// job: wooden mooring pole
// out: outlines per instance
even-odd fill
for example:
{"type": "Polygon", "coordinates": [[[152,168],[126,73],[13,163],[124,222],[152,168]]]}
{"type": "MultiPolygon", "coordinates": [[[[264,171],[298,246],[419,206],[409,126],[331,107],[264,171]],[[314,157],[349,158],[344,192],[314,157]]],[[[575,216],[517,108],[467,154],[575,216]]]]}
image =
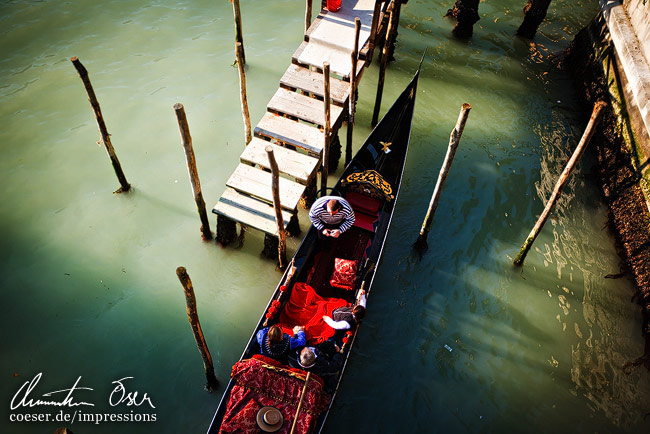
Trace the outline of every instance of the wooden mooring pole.
{"type": "Polygon", "coordinates": [[[439,202],[443,188],[462,135],[471,107],[469,103],[464,103],[459,114],[456,124],[450,135],[448,148],[427,212],[426,216],[417,239],[413,246],[415,250],[421,253],[428,249],[427,239],[433,219],[434,214],[439,202]]]}
{"type": "Polygon", "coordinates": [[[206,388],[209,391],[214,391],[218,388],[219,384],[214,371],[213,361],[202,331],[198,316],[196,304],[196,300],[191,280],[184,267],[177,267],[176,273],[183,288],[185,293],[188,319],[192,329],[195,340],[203,361],[207,381],[206,388]]]}
{"type": "Polygon", "coordinates": [[[330,66],[329,62],[324,62],[323,66],[324,80],[324,142],[321,166],[321,192],[320,196],[325,196],[327,193],[327,183],[329,160],[329,153],[331,134],[331,125],[330,88],[330,66]]]}
{"type": "Polygon", "coordinates": [[[377,125],[380,108],[382,99],[386,68],[389,58],[388,54],[389,48],[392,42],[394,31],[398,23],[394,22],[397,15],[394,10],[391,11],[387,27],[384,45],[382,50],[380,66],[378,83],[375,104],[372,117],[371,124],[373,128],[377,125]]]}
{"type": "Polygon", "coordinates": [[[204,241],[213,239],[207,214],[206,207],[202,194],[192,142],[186,115],[182,104],[176,102],[174,109],[178,122],[181,138],[181,142],[185,153],[188,169],[191,185],[201,222],[201,230],[204,241]]]}
{"type": "Polygon", "coordinates": [[[312,0],[306,0],[305,22],[305,33],[307,32],[311,24],[312,20],[312,0]]]}
{"type": "Polygon", "coordinates": [[[359,41],[361,25],[359,17],[355,17],[355,33],[353,49],[351,56],[350,93],[349,91],[348,110],[348,116],[347,135],[345,157],[345,166],[347,166],[351,160],[352,154],[353,129],[356,104],[356,87],[357,83],[356,79],[357,73],[357,67],[359,48],[359,41]]]}
{"type": "Polygon", "coordinates": [[[479,0],[456,0],[453,8],[448,10],[445,17],[450,16],[456,19],[456,24],[452,32],[454,36],[464,39],[471,37],[473,33],[473,26],[480,18],[479,14],[478,14],[479,0]]]}
{"type": "Polygon", "coordinates": [[[376,0],[373,12],[373,17],[371,25],[370,33],[369,38],[369,48],[367,56],[367,59],[372,60],[373,55],[376,44],[376,40],[377,32],[379,24],[379,17],[381,14],[381,8],[382,0],[376,0]]]}
{"type": "Polygon", "coordinates": [[[532,230],[522,246],[519,253],[514,261],[514,265],[521,266],[534,241],[539,234],[549,216],[552,209],[557,202],[565,185],[568,181],[571,174],[584,152],[593,134],[599,119],[600,114],[606,103],[602,101],[598,101],[595,105],[589,121],[580,141],[563,171],[560,176],[557,182],[543,212],[539,217],[532,230]]]}
{"type": "Polygon", "coordinates": [[[245,68],[244,52],[242,42],[236,42],[235,47],[236,61],[239,73],[240,95],[240,99],[244,124],[245,140],[246,147],[252,139],[250,115],[247,100],[245,68]]]}
{"type": "Polygon", "coordinates": [[[242,47],[241,52],[242,65],[245,65],[245,55],[243,46],[243,42],[242,21],[241,16],[240,5],[239,0],[231,0],[233,7],[233,11],[235,23],[235,29],[236,33],[235,38],[236,43],[241,43],[242,47]]]}
{"type": "Polygon", "coordinates": [[[113,193],[128,192],[131,187],[127,181],[110,139],[110,134],[109,134],[101,112],[100,106],[95,94],[86,69],[82,64],[77,57],[71,57],[71,61],[78,72],[81,79],[87,92],[89,101],[93,110],[105,148],[108,154],[121,187],[113,193]]]}
{"type": "Polygon", "coordinates": [[[524,19],[516,33],[519,36],[529,39],[533,39],[539,27],[547,15],[547,10],[552,0],[528,0],[523,9],[524,15],[524,19]]]}
{"type": "Polygon", "coordinates": [[[279,169],[271,146],[267,146],[265,149],[267,153],[272,174],[272,194],[276,221],[278,232],[278,266],[281,270],[285,269],[287,264],[286,249],[286,233],[284,227],[280,198],[279,185],[279,169]]]}

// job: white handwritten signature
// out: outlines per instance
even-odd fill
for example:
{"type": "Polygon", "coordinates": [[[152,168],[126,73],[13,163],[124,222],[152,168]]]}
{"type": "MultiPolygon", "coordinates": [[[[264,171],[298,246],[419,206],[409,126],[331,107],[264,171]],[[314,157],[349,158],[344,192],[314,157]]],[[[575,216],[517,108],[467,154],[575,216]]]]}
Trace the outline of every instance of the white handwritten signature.
{"type": "Polygon", "coordinates": [[[92,388],[84,387],[77,387],[81,379],[80,375],[71,388],[46,393],[41,396],[48,397],[58,393],[68,392],[64,400],[60,401],[52,400],[53,401],[28,399],[30,394],[39,382],[43,373],[38,373],[32,380],[24,383],[13,397],[10,405],[11,411],[21,407],[49,406],[66,407],[74,407],[82,405],[94,406],[94,404],[86,402],[74,402],[72,395],[75,390],[93,390],[92,388]]]}
{"type": "Polygon", "coordinates": [[[155,408],[155,407],[145,392],[143,396],[139,402],[137,400],[138,392],[129,392],[127,393],[122,382],[123,381],[128,379],[132,379],[134,377],[126,377],[112,382],[112,384],[117,384],[111,393],[109,397],[109,404],[114,407],[124,402],[126,406],[139,406],[146,402],[150,405],[151,408],[155,408]],[[116,400],[114,403],[114,394],[116,400]]]}
{"type": "MultiPolygon", "coordinates": [[[[10,404],[11,411],[23,407],[49,406],[64,407],[93,406],[96,404],[83,401],[75,402],[73,395],[74,391],[87,390],[95,390],[91,388],[79,386],[82,377],[80,375],[71,388],[54,391],[42,394],[41,397],[50,397],[53,395],[68,392],[63,400],[52,400],[34,399],[30,397],[36,387],[41,379],[43,373],[39,373],[31,380],[26,382],[21,386],[13,397],[10,404]]],[[[123,382],[134,377],[124,377],[111,383],[115,385],[109,396],[109,404],[113,407],[117,406],[121,404],[128,406],[139,406],[146,403],[152,408],[155,408],[149,396],[145,393],[139,398],[139,392],[127,392],[123,382]]]]}

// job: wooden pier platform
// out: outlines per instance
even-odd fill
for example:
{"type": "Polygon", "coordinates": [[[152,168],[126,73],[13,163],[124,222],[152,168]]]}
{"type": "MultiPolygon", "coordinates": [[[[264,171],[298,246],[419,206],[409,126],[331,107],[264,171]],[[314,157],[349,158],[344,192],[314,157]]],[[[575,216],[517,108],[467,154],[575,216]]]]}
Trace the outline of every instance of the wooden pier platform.
{"type": "Polygon", "coordinates": [[[308,186],[316,184],[317,174],[321,168],[325,138],[323,63],[330,62],[331,137],[335,136],[343,123],[347,118],[355,32],[355,18],[359,16],[361,23],[356,80],[357,86],[366,66],[370,64],[375,43],[386,32],[387,12],[396,0],[349,0],[343,2],[340,11],[332,12],[322,9],[305,33],[303,41],[292,57],[292,62],[280,80],[279,88],[267,105],[267,111],[254,129],[254,137],[241,155],[240,162],[226,183],[226,189],[212,210],[216,214],[243,225],[257,229],[271,236],[278,237],[271,187],[272,180],[266,147],[272,146],[280,173],[280,200],[285,230],[291,220],[297,218],[297,207],[308,186]],[[376,3],[380,4],[378,16],[372,21],[376,3]],[[376,28],[372,31],[373,22],[376,28]]]}

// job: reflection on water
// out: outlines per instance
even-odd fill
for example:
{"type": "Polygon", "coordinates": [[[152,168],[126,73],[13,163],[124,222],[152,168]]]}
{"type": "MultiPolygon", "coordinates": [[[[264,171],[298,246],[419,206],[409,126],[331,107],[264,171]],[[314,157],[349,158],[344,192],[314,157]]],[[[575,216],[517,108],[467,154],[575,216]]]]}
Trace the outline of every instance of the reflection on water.
{"type": "MultiPolygon", "coordinates": [[[[412,0],[403,7],[396,53],[385,80],[384,111],[407,83],[425,47],[430,47],[420,81],[409,157],[395,216],[365,320],[325,432],[404,432],[639,433],[647,429],[649,378],[641,367],[624,374],[623,365],[643,353],[639,307],[629,302],[633,286],[629,279],[605,279],[621,269],[607,226],[607,215],[592,176],[593,159],[586,154],[521,269],[511,267],[512,260],[545,203],[584,126],[569,78],[553,69],[550,61],[596,13],[597,1],[554,1],[534,44],[512,37],[520,22],[522,2],[511,0],[482,2],[473,40],[461,43],[450,37],[451,22],[442,18],[450,4],[412,0]],[[411,252],[446,150],[449,134],[464,101],[473,107],[429,236],[430,251],[419,261],[411,252]]],[[[259,258],[263,235],[249,230],[241,250],[202,242],[172,106],[181,101],[186,109],[206,202],[216,201],[243,148],[237,74],[234,68],[232,14],[230,2],[144,2],[139,0],[80,4],[62,1],[0,3],[0,139],[4,237],[0,238],[3,348],[3,403],[7,403],[21,384],[43,371],[42,391],[68,387],[80,375],[95,392],[97,411],[112,411],[105,399],[114,380],[132,375],[139,391],[150,395],[158,413],[157,423],[74,424],[72,431],[86,433],[204,432],[221,396],[204,393],[202,365],[186,319],[183,293],[175,275],[176,266],[185,265],[193,281],[202,325],[220,378],[225,383],[279,277],[272,263],[259,258]],[[117,183],[104,151],[94,143],[100,138],[81,84],[68,58],[77,55],[88,69],[117,152],[134,192],[113,196],[117,183]]],[[[272,3],[242,1],[249,101],[253,122],[260,118],[302,36],[304,2],[281,0],[272,3]]],[[[377,79],[376,61],[365,73],[360,90],[355,141],[358,146],[367,135],[377,79]]],[[[53,432],[60,423],[11,423],[6,409],[1,431],[20,433],[53,432]]],[[[301,210],[302,229],[308,221],[301,210]]]]}

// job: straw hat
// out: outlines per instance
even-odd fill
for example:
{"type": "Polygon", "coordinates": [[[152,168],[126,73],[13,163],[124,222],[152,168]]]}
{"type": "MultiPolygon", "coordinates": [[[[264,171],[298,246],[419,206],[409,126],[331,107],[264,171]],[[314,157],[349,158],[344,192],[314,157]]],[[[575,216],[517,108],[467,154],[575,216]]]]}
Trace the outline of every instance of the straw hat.
{"type": "Polygon", "coordinates": [[[257,423],[260,428],[265,432],[276,432],[282,427],[283,423],[283,418],[282,414],[279,410],[274,407],[267,406],[261,408],[258,412],[256,418],[257,423]]]}

